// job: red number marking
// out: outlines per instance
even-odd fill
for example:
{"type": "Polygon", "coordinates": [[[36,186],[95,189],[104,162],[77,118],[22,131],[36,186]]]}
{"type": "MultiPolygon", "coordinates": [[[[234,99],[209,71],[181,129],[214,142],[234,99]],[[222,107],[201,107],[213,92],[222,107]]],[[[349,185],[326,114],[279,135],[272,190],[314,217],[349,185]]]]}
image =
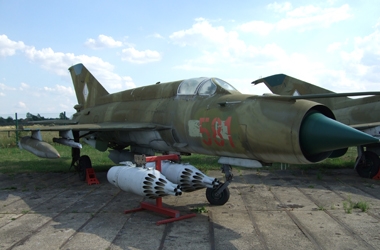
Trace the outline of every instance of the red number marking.
{"type": "MultiPolygon", "coordinates": [[[[215,117],[212,121],[211,124],[212,136],[213,140],[212,141],[211,136],[209,130],[206,128],[202,127],[202,124],[207,123],[210,121],[209,117],[203,117],[199,119],[200,127],[200,133],[206,137],[206,139],[202,139],[203,142],[207,145],[212,145],[213,141],[219,146],[224,146],[225,142],[222,133],[222,121],[219,117],[215,117]]],[[[227,128],[227,134],[230,146],[235,147],[231,133],[231,121],[232,119],[230,115],[224,122],[224,126],[228,127],[227,128]]]]}
{"type": "Polygon", "coordinates": [[[207,128],[202,127],[202,123],[205,122],[209,122],[209,118],[200,118],[199,122],[200,124],[200,133],[206,135],[207,139],[208,140],[203,139],[202,141],[207,145],[211,145],[212,143],[209,131],[208,132],[207,128]]]}

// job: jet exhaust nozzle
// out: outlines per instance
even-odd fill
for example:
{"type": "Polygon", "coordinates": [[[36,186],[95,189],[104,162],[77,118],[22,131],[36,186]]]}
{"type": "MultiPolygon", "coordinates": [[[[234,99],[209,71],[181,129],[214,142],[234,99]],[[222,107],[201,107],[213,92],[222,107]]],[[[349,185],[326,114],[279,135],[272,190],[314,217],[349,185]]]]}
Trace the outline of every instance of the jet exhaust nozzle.
{"type": "MultiPolygon", "coordinates": [[[[161,162],[161,172],[167,179],[176,184],[179,184],[184,192],[191,192],[199,189],[206,188],[214,188],[220,184],[219,180],[215,178],[210,177],[201,172],[200,170],[193,166],[189,164],[182,164],[176,163],[169,161],[165,160],[161,162]]],[[[145,164],[147,168],[155,168],[155,162],[149,162],[145,164]]]]}
{"type": "Polygon", "coordinates": [[[177,196],[182,194],[182,191],[180,185],[176,185],[171,182],[163,175],[158,171],[154,169],[149,169],[140,167],[136,167],[130,161],[127,166],[115,166],[109,169],[107,176],[108,181],[112,184],[124,191],[133,193],[142,196],[154,199],[165,196],[172,195],[177,196]]]}

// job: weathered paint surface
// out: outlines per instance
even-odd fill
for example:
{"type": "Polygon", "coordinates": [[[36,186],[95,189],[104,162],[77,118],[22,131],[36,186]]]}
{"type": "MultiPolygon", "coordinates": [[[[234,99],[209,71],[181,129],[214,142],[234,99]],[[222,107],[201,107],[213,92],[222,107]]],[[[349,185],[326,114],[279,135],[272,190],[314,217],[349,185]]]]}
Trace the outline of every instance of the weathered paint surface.
{"type": "MultiPolygon", "coordinates": [[[[316,102],[305,100],[290,100],[269,96],[244,95],[239,92],[227,83],[217,78],[197,78],[156,84],[109,94],[96,79],[81,63],[69,69],[72,77],[78,101],[76,106],[77,112],[73,118],[77,123],[76,125],[58,126],[42,129],[47,130],[76,130],[88,139],[94,140],[101,145],[108,144],[108,148],[121,149],[130,146],[133,152],[148,154],[172,152],[187,153],[195,153],[247,159],[254,159],[264,163],[278,162],[291,163],[309,163],[321,160],[327,157],[318,157],[313,160],[304,152],[300,145],[300,129],[307,114],[312,111],[321,113],[328,117],[333,117],[332,112],[326,107],[316,102]]],[[[328,143],[328,135],[325,142],[328,143]]]]}

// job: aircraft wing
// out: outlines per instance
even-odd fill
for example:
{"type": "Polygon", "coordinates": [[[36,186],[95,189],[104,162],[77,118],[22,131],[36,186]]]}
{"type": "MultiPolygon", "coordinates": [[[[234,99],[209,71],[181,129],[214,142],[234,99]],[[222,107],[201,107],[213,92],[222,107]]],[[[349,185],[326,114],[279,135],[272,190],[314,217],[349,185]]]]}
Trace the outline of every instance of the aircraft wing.
{"type": "Polygon", "coordinates": [[[64,125],[73,124],[77,124],[78,122],[74,120],[43,120],[39,121],[29,121],[28,124],[40,124],[51,125],[49,124],[58,125],[64,125]]]}
{"type": "Polygon", "coordinates": [[[350,126],[356,129],[361,130],[372,128],[380,126],[380,122],[375,122],[371,123],[367,123],[352,125],[350,126]]]}
{"type": "MultiPolygon", "coordinates": [[[[51,144],[42,141],[41,131],[59,131],[60,138],[53,138],[53,142],[55,142],[75,148],[82,148],[82,145],[78,142],[74,141],[72,131],[100,132],[113,131],[131,131],[154,130],[161,130],[170,129],[170,127],[149,123],[138,123],[116,122],[108,122],[104,123],[77,124],[69,125],[45,126],[29,128],[24,128],[23,131],[31,131],[33,135],[22,137],[19,143],[20,147],[42,158],[59,158],[60,156],[57,150],[51,144]]],[[[89,140],[86,142],[95,148],[101,151],[105,151],[108,147],[108,143],[98,143],[97,141],[89,140]]]]}
{"type": "Polygon", "coordinates": [[[169,129],[169,127],[150,123],[138,123],[116,122],[111,122],[107,123],[102,123],[80,124],[61,125],[53,126],[45,126],[33,128],[24,128],[24,131],[62,131],[66,130],[81,131],[108,131],[121,130],[125,131],[142,130],[162,130],[169,129]]]}
{"type": "Polygon", "coordinates": [[[249,97],[250,99],[257,98],[269,99],[278,100],[289,101],[293,100],[304,99],[309,100],[307,99],[327,98],[343,97],[352,96],[365,96],[380,95],[380,92],[376,91],[372,91],[368,92],[362,92],[342,93],[336,93],[316,94],[309,94],[293,96],[294,95],[280,95],[269,93],[264,93],[263,96],[257,97],[259,96],[249,97]]]}

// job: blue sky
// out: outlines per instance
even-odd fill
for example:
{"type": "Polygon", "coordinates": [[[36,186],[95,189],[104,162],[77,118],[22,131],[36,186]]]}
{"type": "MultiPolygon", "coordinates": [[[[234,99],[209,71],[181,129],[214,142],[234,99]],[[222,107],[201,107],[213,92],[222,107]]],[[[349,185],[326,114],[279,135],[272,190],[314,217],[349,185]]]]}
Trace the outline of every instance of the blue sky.
{"type": "Polygon", "coordinates": [[[380,82],[380,20],[378,2],[374,0],[357,1],[256,1],[148,1],[11,1],[0,0],[0,117],[13,116],[16,111],[21,117],[28,112],[49,117],[58,117],[59,113],[65,111],[71,115],[74,111],[73,106],[77,103],[68,68],[76,63],[83,63],[110,93],[145,85],[202,76],[218,77],[227,81],[244,93],[257,94],[269,92],[264,85],[253,86],[249,83],[258,78],[280,73],[287,74],[337,92],[378,91],[380,82]]]}

